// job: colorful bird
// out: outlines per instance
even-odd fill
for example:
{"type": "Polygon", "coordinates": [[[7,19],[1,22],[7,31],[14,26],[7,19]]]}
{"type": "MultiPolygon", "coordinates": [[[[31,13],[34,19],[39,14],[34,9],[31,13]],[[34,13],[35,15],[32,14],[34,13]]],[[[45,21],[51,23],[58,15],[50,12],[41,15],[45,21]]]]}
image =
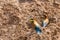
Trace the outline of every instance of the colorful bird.
{"type": "Polygon", "coordinates": [[[48,15],[44,15],[45,18],[42,22],[42,26],[45,27],[48,25],[49,21],[48,17],[46,16],[48,15]]]}
{"type": "Polygon", "coordinates": [[[39,34],[43,31],[40,29],[40,26],[36,20],[32,19],[30,19],[30,21],[34,26],[35,29],[38,35],[39,34]]]}

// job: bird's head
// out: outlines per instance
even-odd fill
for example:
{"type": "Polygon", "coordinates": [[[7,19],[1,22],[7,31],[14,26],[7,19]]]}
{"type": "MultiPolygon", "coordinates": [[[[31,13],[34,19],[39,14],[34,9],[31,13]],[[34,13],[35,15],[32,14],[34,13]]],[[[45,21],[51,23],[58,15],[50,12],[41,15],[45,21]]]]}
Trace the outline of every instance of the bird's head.
{"type": "Polygon", "coordinates": [[[30,21],[32,23],[34,23],[34,19],[31,18],[30,21]]]}
{"type": "Polygon", "coordinates": [[[44,18],[47,19],[49,17],[46,15],[44,15],[44,18]]]}

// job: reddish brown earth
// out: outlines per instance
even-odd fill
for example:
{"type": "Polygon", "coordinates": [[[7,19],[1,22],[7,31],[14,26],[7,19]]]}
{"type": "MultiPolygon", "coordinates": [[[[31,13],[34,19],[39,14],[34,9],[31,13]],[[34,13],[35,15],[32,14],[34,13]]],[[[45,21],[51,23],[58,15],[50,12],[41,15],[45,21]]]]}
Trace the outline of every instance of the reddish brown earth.
{"type": "Polygon", "coordinates": [[[0,40],[60,40],[60,0],[0,0],[0,40]],[[32,18],[34,18],[32,17],[36,18],[37,22],[39,23],[41,27],[42,33],[41,35],[38,35],[36,32],[32,27],[33,26],[28,24],[30,24],[29,19],[32,18]],[[49,17],[50,23],[44,28],[42,28],[41,23],[43,22],[41,22],[43,18],[43,16],[44,14],[48,14],[48,19],[49,17]]]}

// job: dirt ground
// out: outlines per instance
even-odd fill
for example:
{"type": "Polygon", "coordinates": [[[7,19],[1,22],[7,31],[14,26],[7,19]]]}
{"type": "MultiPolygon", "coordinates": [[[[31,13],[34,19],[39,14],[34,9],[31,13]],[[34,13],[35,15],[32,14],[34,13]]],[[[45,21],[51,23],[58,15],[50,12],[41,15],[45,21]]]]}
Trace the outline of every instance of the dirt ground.
{"type": "Polygon", "coordinates": [[[60,0],[0,0],[0,40],[60,40],[60,0]],[[30,24],[29,19],[31,18],[36,18],[37,22],[39,23],[41,27],[42,33],[41,35],[38,35],[35,30],[30,26],[33,26],[28,24],[30,24]],[[42,21],[41,23],[44,14],[47,14],[50,21],[50,23],[44,28],[43,29],[41,25],[42,21]]]}

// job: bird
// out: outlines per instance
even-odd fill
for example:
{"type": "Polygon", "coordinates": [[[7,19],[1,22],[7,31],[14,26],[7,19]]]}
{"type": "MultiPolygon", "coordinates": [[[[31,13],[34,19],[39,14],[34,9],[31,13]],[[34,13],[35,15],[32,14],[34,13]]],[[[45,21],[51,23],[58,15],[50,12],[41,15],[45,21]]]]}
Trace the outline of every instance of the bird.
{"type": "Polygon", "coordinates": [[[37,34],[41,34],[42,30],[41,31],[40,26],[36,20],[32,19],[30,19],[30,21],[34,26],[34,28],[37,34]]]}
{"type": "Polygon", "coordinates": [[[49,22],[49,17],[48,19],[47,15],[44,15],[45,18],[42,22],[42,27],[46,27],[47,26],[49,22]]]}

